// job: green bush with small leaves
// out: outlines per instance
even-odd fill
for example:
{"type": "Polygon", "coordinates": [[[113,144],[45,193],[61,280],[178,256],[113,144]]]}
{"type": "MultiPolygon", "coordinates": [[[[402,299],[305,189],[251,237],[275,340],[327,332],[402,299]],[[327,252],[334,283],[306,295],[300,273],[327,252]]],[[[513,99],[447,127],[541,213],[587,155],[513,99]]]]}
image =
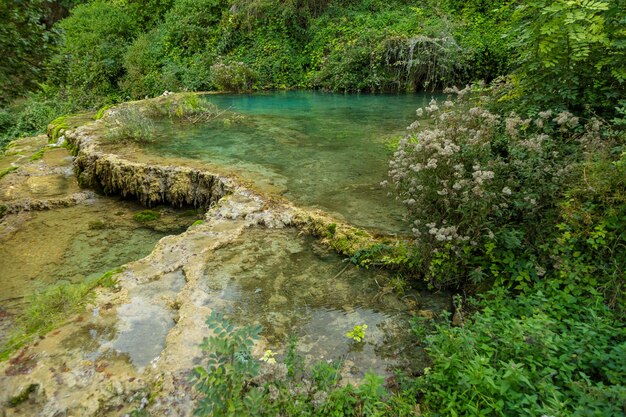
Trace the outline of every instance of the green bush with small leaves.
{"type": "Polygon", "coordinates": [[[233,62],[229,63],[217,62],[211,66],[211,74],[214,84],[219,90],[236,92],[241,91],[250,90],[255,82],[257,77],[243,62],[233,62]]]}
{"type": "Polygon", "coordinates": [[[486,294],[474,307],[481,309],[462,327],[452,327],[448,324],[440,324],[428,339],[432,365],[418,382],[430,415],[483,416],[500,416],[504,417],[552,415],[557,416],[623,416],[626,387],[626,328],[618,316],[604,305],[602,298],[588,294],[582,299],[570,297],[547,284],[536,287],[533,293],[514,297],[500,289],[486,294]]]}

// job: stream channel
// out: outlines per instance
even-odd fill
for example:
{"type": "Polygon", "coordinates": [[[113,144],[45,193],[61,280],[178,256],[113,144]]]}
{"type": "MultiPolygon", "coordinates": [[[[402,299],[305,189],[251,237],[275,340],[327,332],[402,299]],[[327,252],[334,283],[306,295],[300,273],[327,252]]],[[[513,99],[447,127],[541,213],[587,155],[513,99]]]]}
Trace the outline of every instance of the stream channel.
{"type": "MultiPolygon", "coordinates": [[[[206,215],[203,224],[190,226],[199,216],[194,210],[157,207],[160,218],[147,224],[136,221],[135,214],[144,209],[135,202],[79,189],[71,171],[72,157],[62,148],[49,148],[39,160],[29,156],[46,144],[31,139],[19,141],[0,158],[0,163],[18,168],[0,180],[0,204],[34,206],[37,200],[45,210],[13,211],[0,219],[0,343],[10,334],[14,315],[28,306],[29,294],[61,281],[81,282],[123,264],[128,264],[119,278],[122,292],[90,306],[88,311],[17,357],[37,362],[25,371],[9,361],[4,384],[19,394],[25,387],[67,383],[62,374],[93,366],[96,373],[82,372],[83,386],[99,385],[106,378],[116,378],[115,369],[124,374],[119,383],[135,387],[150,367],[172,378],[171,390],[186,390],[189,369],[200,362],[199,342],[208,331],[200,324],[210,310],[222,311],[238,325],[262,324],[262,346],[283,354],[289,336],[299,336],[298,349],[308,362],[342,360],[345,381],[358,381],[369,369],[387,375],[396,367],[416,373],[425,366],[425,353],[409,330],[416,314],[431,316],[449,308],[449,295],[408,288],[401,295],[387,290],[392,274],[376,268],[357,268],[313,238],[301,235],[296,228],[255,224],[247,217],[228,214],[248,210],[251,203],[228,199],[206,215]],[[365,344],[353,345],[345,335],[354,325],[368,324],[365,344]],[[53,208],[50,202],[71,196],[71,202],[53,208]]],[[[406,230],[403,208],[378,185],[385,178],[392,145],[414,119],[415,109],[428,103],[431,95],[345,95],[310,92],[273,93],[205,96],[210,102],[241,115],[237,120],[182,126],[161,120],[157,140],[131,151],[172,161],[189,159],[234,175],[262,195],[279,195],[300,207],[319,209],[342,221],[380,234],[401,235],[406,230]]],[[[92,386],[94,406],[82,404],[69,387],[52,389],[10,415],[27,415],[50,407],[90,415],[91,409],[98,413],[115,402],[92,386]]],[[[181,406],[180,415],[187,415],[190,406],[181,406]]],[[[123,410],[127,403],[107,409],[123,410]]]]}

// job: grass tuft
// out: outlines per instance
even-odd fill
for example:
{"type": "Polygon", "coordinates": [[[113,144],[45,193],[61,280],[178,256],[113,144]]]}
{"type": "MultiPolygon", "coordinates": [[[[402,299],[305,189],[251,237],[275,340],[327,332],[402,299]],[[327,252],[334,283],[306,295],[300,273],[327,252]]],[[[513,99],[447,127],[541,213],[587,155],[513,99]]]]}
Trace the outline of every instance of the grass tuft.
{"type": "Polygon", "coordinates": [[[15,327],[9,336],[8,340],[0,349],[0,361],[6,360],[18,349],[62,324],[69,317],[81,311],[88,302],[92,300],[93,290],[97,287],[112,288],[117,284],[116,275],[122,272],[123,268],[117,268],[107,272],[100,277],[77,284],[69,283],[61,283],[53,285],[31,296],[28,308],[17,318],[15,327]]]}

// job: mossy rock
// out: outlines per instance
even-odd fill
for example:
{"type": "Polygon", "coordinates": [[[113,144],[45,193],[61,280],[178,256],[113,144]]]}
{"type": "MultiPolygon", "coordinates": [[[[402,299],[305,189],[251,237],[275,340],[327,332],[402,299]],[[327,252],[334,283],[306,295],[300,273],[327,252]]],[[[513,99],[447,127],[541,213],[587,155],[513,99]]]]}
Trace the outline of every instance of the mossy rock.
{"type": "Polygon", "coordinates": [[[64,135],[66,131],[71,130],[94,121],[94,112],[88,112],[86,113],[72,114],[59,117],[48,124],[47,130],[48,142],[51,143],[56,143],[60,137],[64,135]]]}

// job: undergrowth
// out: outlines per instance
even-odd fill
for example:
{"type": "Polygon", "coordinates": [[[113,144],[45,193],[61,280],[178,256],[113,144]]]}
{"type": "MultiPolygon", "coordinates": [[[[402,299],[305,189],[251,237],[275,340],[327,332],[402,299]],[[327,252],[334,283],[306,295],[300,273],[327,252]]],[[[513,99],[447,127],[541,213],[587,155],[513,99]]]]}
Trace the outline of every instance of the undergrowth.
{"type": "Polygon", "coordinates": [[[343,384],[340,371],[341,361],[328,362],[324,361],[307,366],[297,350],[297,338],[290,339],[282,362],[278,361],[272,351],[268,350],[259,358],[254,358],[253,349],[262,329],[258,326],[236,327],[220,313],[212,312],[206,322],[212,334],[203,341],[201,347],[205,353],[205,365],[194,368],[192,379],[199,398],[194,415],[215,417],[230,416],[353,416],[357,417],[374,416],[412,416],[419,409],[416,405],[416,399],[408,390],[401,393],[392,393],[384,387],[384,378],[371,372],[367,373],[360,385],[343,384]]]}
{"type": "Polygon", "coordinates": [[[505,290],[497,289],[483,295],[473,306],[480,309],[464,327],[452,327],[448,324],[439,324],[428,340],[433,363],[425,376],[417,382],[432,415],[482,416],[624,416],[626,394],[626,328],[621,317],[606,306],[601,296],[587,296],[584,302],[577,298],[570,297],[549,282],[536,287],[533,292],[512,298],[505,290]]]}

